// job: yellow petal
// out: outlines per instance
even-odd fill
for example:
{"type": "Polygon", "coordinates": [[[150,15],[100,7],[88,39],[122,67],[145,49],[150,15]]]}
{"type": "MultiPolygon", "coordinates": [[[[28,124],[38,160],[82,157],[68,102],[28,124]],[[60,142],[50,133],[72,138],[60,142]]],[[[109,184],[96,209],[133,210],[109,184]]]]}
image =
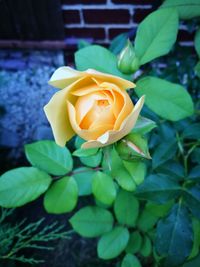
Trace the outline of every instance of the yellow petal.
{"type": "Polygon", "coordinates": [[[87,71],[78,71],[71,68],[71,67],[64,66],[59,68],[53,73],[53,74],[49,82],[49,84],[57,88],[63,89],[72,83],[78,80],[79,78],[88,76],[98,80],[100,79],[102,83],[102,81],[107,81],[115,84],[124,89],[134,88],[135,84],[134,83],[114,75],[102,73],[92,69],[88,69],[87,71]]]}
{"type": "Polygon", "coordinates": [[[73,90],[72,94],[78,96],[83,96],[91,93],[98,92],[102,89],[95,83],[94,84],[94,80],[90,77],[87,79],[91,79],[91,83],[90,84],[86,84],[86,86],[76,89],[78,90],[73,90]]]}
{"type": "Polygon", "coordinates": [[[83,144],[82,147],[83,148],[87,149],[88,148],[103,147],[111,144],[119,140],[128,134],[134,126],[136,122],[140,112],[143,106],[144,102],[145,96],[142,96],[138,101],[134,107],[134,108],[130,115],[125,119],[120,128],[118,131],[108,131],[101,136],[96,140],[91,140],[83,144]]]}
{"type": "Polygon", "coordinates": [[[87,130],[81,129],[77,123],[76,118],[76,111],[73,105],[68,101],[67,102],[68,110],[70,122],[73,129],[77,134],[78,135],[82,138],[86,140],[94,140],[103,134],[104,134],[107,129],[112,129],[113,125],[101,125],[97,128],[89,130],[87,130]]]}
{"type": "Polygon", "coordinates": [[[57,88],[63,89],[64,88],[81,78],[81,77],[88,76],[87,74],[84,74],[84,72],[81,72],[73,69],[69,67],[60,67],[54,72],[50,79],[49,84],[57,88]]]}
{"type": "Polygon", "coordinates": [[[67,141],[75,134],[73,130],[69,121],[69,118],[67,110],[67,105],[66,100],[71,100],[69,101],[75,102],[76,97],[72,95],[70,93],[73,88],[77,89],[76,88],[87,82],[87,78],[84,77],[79,80],[78,80],[66,88],[60,91],[59,91],[55,94],[53,96],[49,102],[44,108],[45,113],[49,122],[51,126],[56,143],[61,146],[64,146],[66,142],[67,141]]]}
{"type": "Polygon", "coordinates": [[[91,109],[93,107],[96,100],[100,100],[104,97],[105,100],[106,98],[106,97],[98,92],[96,92],[96,93],[84,95],[84,96],[79,97],[75,105],[76,114],[77,122],[80,125],[81,122],[85,116],[91,109]]]}
{"type": "Polygon", "coordinates": [[[59,91],[53,96],[49,102],[44,108],[45,113],[49,122],[51,126],[56,143],[61,146],[65,146],[66,141],[70,139],[74,134],[74,133],[73,129],[72,129],[68,118],[66,100],[65,102],[66,97],[66,93],[63,91],[59,91]]]}
{"type": "Polygon", "coordinates": [[[124,99],[124,104],[122,108],[120,113],[119,113],[114,126],[114,130],[119,130],[120,127],[122,123],[125,119],[126,118],[127,118],[132,111],[134,107],[133,103],[126,91],[125,91],[123,95],[124,99]]]}
{"type": "Polygon", "coordinates": [[[98,126],[102,125],[112,125],[112,126],[109,130],[112,129],[115,122],[115,117],[113,113],[112,107],[109,105],[100,111],[97,109],[99,109],[98,106],[94,106],[91,110],[87,115],[85,118],[89,119],[91,123],[90,124],[90,130],[92,129],[98,128],[98,126]]]}
{"type": "Polygon", "coordinates": [[[114,128],[116,130],[118,130],[124,120],[131,112],[133,108],[133,104],[131,99],[127,92],[124,90],[120,90],[120,88],[114,84],[106,82],[102,83],[101,86],[108,89],[112,92],[115,97],[115,102],[113,107],[114,109],[114,113],[117,114],[117,117],[114,128]]]}
{"type": "Polygon", "coordinates": [[[89,69],[85,72],[93,77],[99,80],[108,82],[113,83],[117,85],[121,88],[124,89],[135,88],[136,85],[134,83],[124,79],[117,76],[111,75],[112,74],[107,74],[91,69],[89,69]]]}

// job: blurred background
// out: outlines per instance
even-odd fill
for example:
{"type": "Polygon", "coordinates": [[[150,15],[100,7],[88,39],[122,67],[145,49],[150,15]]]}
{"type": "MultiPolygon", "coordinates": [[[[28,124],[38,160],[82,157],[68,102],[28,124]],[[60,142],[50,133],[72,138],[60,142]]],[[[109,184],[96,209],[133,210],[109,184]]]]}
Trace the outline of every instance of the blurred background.
{"type": "MultiPolygon", "coordinates": [[[[86,42],[98,44],[108,47],[113,39],[125,32],[129,38],[133,39],[138,25],[146,16],[161,5],[162,0],[39,0],[0,0],[0,144],[1,156],[0,169],[1,173],[11,168],[27,164],[23,155],[23,148],[24,144],[43,139],[52,139],[52,134],[44,115],[43,108],[55,91],[47,83],[54,70],[60,66],[65,65],[73,66],[74,59],[74,52],[86,42]]],[[[111,266],[110,263],[95,262],[96,256],[96,250],[93,240],[86,241],[77,237],[70,241],[66,240],[55,241],[53,252],[43,252],[40,256],[45,259],[47,263],[41,263],[37,266],[46,267],[105,266],[111,266]]],[[[185,72],[181,67],[181,61],[187,61],[186,67],[190,70],[193,61],[191,56],[194,52],[192,47],[194,36],[196,21],[193,20],[181,25],[178,37],[179,64],[173,60],[173,52],[168,56],[156,62],[154,66],[154,71],[159,73],[167,61],[169,74],[179,71],[182,79],[185,72]]],[[[29,222],[45,216],[48,225],[57,219],[62,225],[67,223],[67,216],[51,216],[46,214],[43,209],[40,200],[37,201],[17,210],[8,221],[18,221],[27,216],[29,222]]],[[[9,261],[0,261],[0,266],[29,266],[28,263],[9,261]]],[[[36,252],[28,250],[26,254],[31,255],[36,252]]]]}

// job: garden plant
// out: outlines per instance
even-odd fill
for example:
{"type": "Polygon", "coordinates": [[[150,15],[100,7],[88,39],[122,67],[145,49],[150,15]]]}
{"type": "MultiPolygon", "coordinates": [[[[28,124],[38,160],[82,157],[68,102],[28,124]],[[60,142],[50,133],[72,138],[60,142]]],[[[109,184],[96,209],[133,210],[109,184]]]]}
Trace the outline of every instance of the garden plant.
{"type": "Polygon", "coordinates": [[[199,84],[200,72],[200,28],[196,31],[194,43],[196,53],[194,57],[195,68],[182,73],[178,59],[174,58],[176,75],[169,75],[167,59],[159,72],[153,67],[157,59],[169,53],[172,49],[176,57],[175,47],[180,21],[186,21],[196,18],[200,15],[198,7],[199,1],[179,0],[166,0],[160,8],[146,17],[138,27],[134,40],[127,40],[127,35],[123,34],[114,39],[109,49],[103,47],[82,42],[79,49],[75,54],[75,62],[76,70],[69,67],[61,67],[55,71],[50,80],[50,84],[59,89],[44,109],[54,135],[55,141],[45,140],[25,145],[25,152],[27,159],[32,166],[16,168],[5,173],[0,177],[0,205],[5,208],[15,208],[32,201],[44,194],[43,202],[45,210],[52,214],[62,214],[72,212],[69,221],[73,230],[84,238],[97,238],[97,255],[101,261],[110,261],[110,266],[133,267],[200,267],[200,261],[200,137],[199,84]],[[83,198],[89,198],[88,205],[83,205],[83,198]]]}

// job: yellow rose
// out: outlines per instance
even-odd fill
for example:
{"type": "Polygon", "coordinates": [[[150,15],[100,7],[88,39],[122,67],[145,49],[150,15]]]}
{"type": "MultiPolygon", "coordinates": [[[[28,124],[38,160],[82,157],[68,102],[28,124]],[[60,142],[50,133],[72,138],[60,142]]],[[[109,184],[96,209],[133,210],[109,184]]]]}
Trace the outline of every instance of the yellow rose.
{"type": "Polygon", "coordinates": [[[134,83],[112,75],[102,73],[91,69],[81,72],[68,67],[61,67],[54,72],[49,82],[53,86],[62,89],[55,94],[44,108],[47,117],[52,128],[56,143],[61,146],[64,146],[66,142],[75,134],[88,141],[81,146],[85,148],[102,147],[116,142],[129,133],[135,124],[144,102],[144,96],[139,99],[135,106],[133,104],[126,90],[126,89],[135,87],[134,83]]]}

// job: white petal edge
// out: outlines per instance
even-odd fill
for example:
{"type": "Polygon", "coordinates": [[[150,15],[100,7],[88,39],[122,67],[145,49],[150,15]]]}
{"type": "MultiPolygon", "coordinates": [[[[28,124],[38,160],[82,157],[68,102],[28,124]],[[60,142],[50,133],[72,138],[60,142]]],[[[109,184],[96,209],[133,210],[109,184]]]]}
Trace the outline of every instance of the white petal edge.
{"type": "Polygon", "coordinates": [[[54,72],[49,81],[49,84],[57,88],[62,89],[66,87],[80,78],[84,76],[84,73],[73,69],[73,68],[66,66],[64,66],[59,68],[54,72]]]}
{"type": "Polygon", "coordinates": [[[104,81],[107,82],[109,81],[114,83],[115,84],[116,84],[124,89],[136,88],[135,87],[137,86],[132,82],[117,76],[113,75],[100,72],[93,69],[89,69],[85,72],[92,75],[93,77],[98,79],[99,78],[104,77],[109,79],[104,81]]]}
{"type": "Polygon", "coordinates": [[[90,76],[99,79],[111,82],[118,85],[119,86],[124,89],[135,88],[136,85],[132,82],[119,77],[113,75],[100,72],[93,69],[89,69],[85,71],[78,71],[72,68],[67,66],[64,66],[59,68],[54,72],[49,81],[49,84],[57,88],[62,89],[66,87],[80,78],[86,76],[90,76]]]}

